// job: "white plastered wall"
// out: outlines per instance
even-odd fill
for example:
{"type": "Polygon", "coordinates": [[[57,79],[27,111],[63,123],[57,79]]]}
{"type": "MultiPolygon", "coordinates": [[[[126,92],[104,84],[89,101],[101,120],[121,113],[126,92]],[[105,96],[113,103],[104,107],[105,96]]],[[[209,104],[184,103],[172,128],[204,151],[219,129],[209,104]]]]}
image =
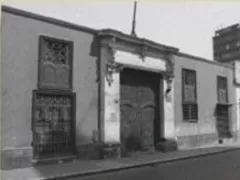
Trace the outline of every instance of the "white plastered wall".
{"type": "Polygon", "coordinates": [[[236,119],[237,117],[236,124],[236,129],[234,128],[235,129],[233,130],[238,132],[238,138],[240,138],[240,131],[239,133],[240,129],[240,103],[239,105],[240,101],[240,88],[238,87],[236,87],[236,119]]]}
{"type": "MultiPolygon", "coordinates": [[[[104,132],[105,130],[104,137],[104,141],[107,143],[120,143],[120,104],[119,106],[120,98],[120,73],[113,73],[113,84],[109,85],[105,77],[105,105],[104,132]]],[[[121,51],[117,51],[115,54],[115,61],[120,64],[133,66],[146,69],[150,71],[160,71],[158,72],[166,71],[166,64],[165,60],[149,57],[145,57],[143,61],[138,55],[127,52],[121,51]]],[[[164,120],[163,118],[164,124],[164,137],[167,138],[175,139],[175,135],[174,106],[174,100],[172,92],[171,94],[172,96],[169,102],[164,95],[164,120]]],[[[167,88],[167,83],[165,78],[163,83],[164,89],[164,93],[167,88]]],[[[173,92],[173,88],[172,91],[173,92]]]]}
{"type": "MultiPolygon", "coordinates": [[[[239,133],[240,129],[240,88],[239,86],[235,86],[236,94],[236,99],[234,105],[236,105],[236,121],[235,126],[237,127],[233,127],[233,131],[239,132],[238,133],[238,140],[240,137],[240,131],[239,133]]],[[[240,60],[239,62],[238,60],[234,62],[234,77],[238,85],[239,83],[240,85],[240,60]]]]}

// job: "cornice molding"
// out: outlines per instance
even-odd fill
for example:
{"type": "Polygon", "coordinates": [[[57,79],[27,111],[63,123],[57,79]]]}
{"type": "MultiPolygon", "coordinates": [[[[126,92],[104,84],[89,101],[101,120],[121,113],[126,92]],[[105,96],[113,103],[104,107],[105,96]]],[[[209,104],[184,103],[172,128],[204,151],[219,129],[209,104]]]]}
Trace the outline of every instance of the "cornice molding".
{"type": "MultiPolygon", "coordinates": [[[[151,49],[160,51],[161,52],[169,52],[176,53],[180,50],[174,47],[168,46],[167,46],[157,43],[156,42],[141,38],[140,38],[133,36],[125,34],[115,30],[110,30],[109,29],[105,30],[99,31],[98,36],[102,39],[108,39],[114,37],[118,40],[120,41],[124,41],[126,43],[131,43],[136,45],[137,46],[147,47],[147,49],[151,49]]],[[[105,43],[101,44],[104,45],[104,44],[105,43]]]]}
{"type": "Polygon", "coordinates": [[[43,15],[41,15],[27,11],[4,5],[2,5],[1,10],[3,12],[9,13],[17,16],[21,16],[27,18],[36,20],[45,22],[51,24],[63,27],[70,29],[71,29],[88,33],[95,35],[98,34],[99,30],[94,29],[89,27],[83,26],[65,21],[64,20],[60,20],[52,17],[48,17],[43,15]]]}

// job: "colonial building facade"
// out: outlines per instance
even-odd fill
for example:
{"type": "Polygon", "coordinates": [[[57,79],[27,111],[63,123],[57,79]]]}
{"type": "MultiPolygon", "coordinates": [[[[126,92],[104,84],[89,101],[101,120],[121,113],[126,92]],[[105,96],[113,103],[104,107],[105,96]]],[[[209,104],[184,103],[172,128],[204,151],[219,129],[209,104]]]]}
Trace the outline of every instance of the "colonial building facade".
{"type": "Polygon", "coordinates": [[[6,169],[17,168],[48,160],[93,158],[124,157],[140,151],[175,150],[188,147],[195,147],[228,139],[237,141],[239,137],[239,107],[238,103],[239,91],[234,81],[234,67],[207,60],[180,52],[177,48],[164,45],[146,39],[140,38],[109,29],[97,30],[42,16],[4,6],[2,10],[2,117],[1,125],[2,129],[2,147],[1,152],[3,163],[2,167],[6,169]]]}

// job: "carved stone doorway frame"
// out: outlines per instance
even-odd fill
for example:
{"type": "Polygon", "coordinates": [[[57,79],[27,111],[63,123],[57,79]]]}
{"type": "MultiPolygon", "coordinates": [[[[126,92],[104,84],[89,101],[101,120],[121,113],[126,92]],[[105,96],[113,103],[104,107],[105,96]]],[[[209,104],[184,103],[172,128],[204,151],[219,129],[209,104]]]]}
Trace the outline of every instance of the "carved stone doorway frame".
{"type": "Polygon", "coordinates": [[[122,35],[114,35],[108,32],[100,34],[101,39],[100,40],[100,78],[101,85],[100,86],[100,96],[101,103],[100,122],[101,138],[102,142],[109,144],[120,144],[120,76],[121,70],[125,67],[152,72],[156,72],[162,75],[163,79],[163,92],[162,97],[163,111],[163,115],[162,119],[163,123],[163,137],[169,139],[175,139],[174,101],[174,94],[173,92],[174,88],[173,84],[174,74],[174,53],[166,50],[157,50],[161,57],[152,56],[151,50],[154,49],[151,45],[145,44],[137,38],[129,37],[123,38],[122,35]],[[134,42],[142,44],[135,46],[134,42]],[[133,52],[134,47],[137,51],[133,52]]]}

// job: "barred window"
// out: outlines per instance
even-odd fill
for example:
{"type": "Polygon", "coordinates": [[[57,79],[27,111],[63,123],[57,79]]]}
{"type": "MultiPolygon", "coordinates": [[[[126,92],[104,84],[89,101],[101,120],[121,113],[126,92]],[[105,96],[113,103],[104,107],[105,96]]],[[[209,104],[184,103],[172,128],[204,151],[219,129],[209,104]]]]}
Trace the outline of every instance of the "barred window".
{"type": "Polygon", "coordinates": [[[182,107],[183,113],[183,120],[189,122],[196,122],[198,119],[198,110],[197,97],[196,92],[197,94],[196,85],[196,72],[192,70],[184,69],[182,71],[182,89],[183,93],[182,95],[183,103],[182,107]]]}
{"type": "Polygon", "coordinates": [[[228,103],[228,99],[227,86],[227,78],[225,77],[218,76],[217,79],[217,85],[218,99],[218,103],[222,104],[226,104],[228,103]]]}
{"type": "Polygon", "coordinates": [[[183,119],[186,121],[193,122],[197,121],[198,117],[198,105],[196,104],[192,104],[188,103],[190,104],[183,104],[183,119]]]}

